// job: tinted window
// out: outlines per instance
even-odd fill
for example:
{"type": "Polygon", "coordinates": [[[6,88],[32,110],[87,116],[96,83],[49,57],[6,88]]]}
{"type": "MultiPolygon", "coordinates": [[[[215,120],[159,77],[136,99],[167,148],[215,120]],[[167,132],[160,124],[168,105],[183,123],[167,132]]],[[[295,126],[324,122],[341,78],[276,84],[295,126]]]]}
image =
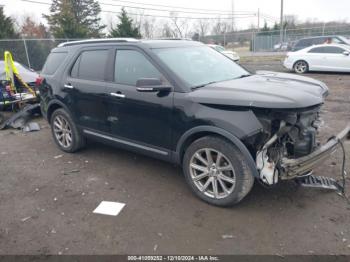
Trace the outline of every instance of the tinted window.
{"type": "Polygon", "coordinates": [[[67,53],[63,52],[58,52],[60,53],[54,52],[56,53],[50,53],[43,68],[42,73],[45,74],[51,75],[55,73],[58,68],[62,63],[66,57],[67,55],[67,53]]]}
{"type": "Polygon", "coordinates": [[[115,67],[115,80],[117,83],[129,85],[136,86],[136,81],[141,78],[155,78],[159,79],[164,80],[160,72],[148,61],[144,55],[137,51],[131,50],[121,50],[117,51],[115,67]]]}
{"type": "Polygon", "coordinates": [[[333,46],[327,46],[325,47],[324,48],[324,53],[328,53],[339,54],[343,53],[345,50],[341,48],[333,46]]]}
{"type": "Polygon", "coordinates": [[[324,47],[317,47],[315,48],[314,48],[310,50],[309,49],[309,53],[324,53],[324,47]]]}
{"type": "Polygon", "coordinates": [[[71,71],[71,76],[75,78],[78,78],[78,75],[80,63],[81,56],[79,56],[74,65],[71,71]]]}
{"type": "Polygon", "coordinates": [[[108,50],[92,50],[90,51],[86,51],[82,52],[80,56],[76,61],[73,67],[71,72],[71,76],[82,79],[95,80],[99,81],[100,80],[104,80],[105,70],[107,60],[108,56],[108,50]]]}
{"type": "Polygon", "coordinates": [[[312,40],[310,39],[302,39],[304,40],[300,40],[297,44],[297,46],[301,47],[305,47],[311,45],[312,45],[312,40]]]}
{"type": "Polygon", "coordinates": [[[335,54],[339,54],[344,52],[345,50],[341,48],[332,46],[323,46],[325,47],[320,47],[314,48],[309,51],[309,53],[322,53],[335,54]]]}
{"type": "Polygon", "coordinates": [[[313,46],[314,45],[323,44],[324,43],[326,39],[324,38],[315,38],[311,40],[313,46]]]}

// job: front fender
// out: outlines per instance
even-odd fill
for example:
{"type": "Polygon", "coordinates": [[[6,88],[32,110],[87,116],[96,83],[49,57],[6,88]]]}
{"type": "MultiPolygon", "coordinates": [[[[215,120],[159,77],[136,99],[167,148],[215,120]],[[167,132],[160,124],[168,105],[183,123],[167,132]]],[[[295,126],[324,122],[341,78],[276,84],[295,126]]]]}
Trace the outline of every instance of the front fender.
{"type": "Polygon", "coordinates": [[[214,134],[220,135],[220,136],[224,137],[233,143],[240,151],[246,159],[248,166],[252,173],[254,177],[259,177],[255,162],[249,151],[245,145],[243,144],[241,140],[231,133],[221,128],[220,128],[213,126],[199,126],[191,129],[184,133],[181,137],[177,144],[176,151],[174,157],[174,161],[178,163],[182,162],[181,161],[181,153],[186,142],[190,137],[196,134],[204,132],[208,132],[214,134]]]}

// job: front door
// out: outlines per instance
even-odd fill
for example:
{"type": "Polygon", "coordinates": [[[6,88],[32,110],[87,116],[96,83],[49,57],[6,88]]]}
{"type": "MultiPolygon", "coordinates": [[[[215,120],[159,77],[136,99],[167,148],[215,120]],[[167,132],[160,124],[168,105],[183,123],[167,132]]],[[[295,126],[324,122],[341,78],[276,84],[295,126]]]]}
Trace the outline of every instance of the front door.
{"type": "Polygon", "coordinates": [[[137,91],[136,84],[137,80],[143,78],[155,78],[159,79],[164,83],[168,83],[161,72],[141,50],[135,49],[118,49],[115,53],[113,63],[114,67],[112,81],[106,84],[109,97],[107,101],[109,112],[108,118],[110,122],[111,130],[112,135],[131,143],[133,146],[150,149],[157,153],[167,155],[166,151],[170,149],[171,135],[171,119],[173,104],[173,91],[169,91],[164,93],[154,92],[150,93],[137,91]]]}

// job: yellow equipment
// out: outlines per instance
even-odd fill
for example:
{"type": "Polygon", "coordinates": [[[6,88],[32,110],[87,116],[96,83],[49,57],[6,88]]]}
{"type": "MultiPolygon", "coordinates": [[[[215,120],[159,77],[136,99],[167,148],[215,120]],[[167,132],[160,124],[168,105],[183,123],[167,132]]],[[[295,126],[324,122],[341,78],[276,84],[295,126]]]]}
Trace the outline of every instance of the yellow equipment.
{"type": "Polygon", "coordinates": [[[18,93],[19,91],[16,86],[16,80],[22,86],[27,89],[30,93],[36,97],[36,93],[27,83],[22,80],[16,67],[13,60],[12,55],[9,51],[5,51],[4,54],[5,70],[6,76],[6,80],[10,82],[11,91],[15,93],[18,93]]]}

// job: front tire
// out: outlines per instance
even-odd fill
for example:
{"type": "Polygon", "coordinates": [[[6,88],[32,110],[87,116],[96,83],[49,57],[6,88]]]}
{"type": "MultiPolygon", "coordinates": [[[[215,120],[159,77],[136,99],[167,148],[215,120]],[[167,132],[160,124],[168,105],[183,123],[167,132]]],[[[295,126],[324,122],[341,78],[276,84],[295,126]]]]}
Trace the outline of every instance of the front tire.
{"type": "Polygon", "coordinates": [[[302,60],[300,60],[296,62],[295,63],[293,67],[294,71],[299,74],[303,74],[307,72],[308,72],[309,68],[309,66],[307,62],[302,60]]]}
{"type": "Polygon", "coordinates": [[[245,158],[236,146],[230,142],[222,138],[213,136],[208,136],[199,139],[192,143],[186,150],[183,161],[183,170],[186,181],[194,193],[201,199],[213,205],[222,206],[231,206],[236,204],[242,200],[250,191],[254,183],[254,179],[247,165],[245,158]]]}
{"type": "Polygon", "coordinates": [[[63,109],[61,108],[54,111],[51,117],[50,123],[51,127],[52,134],[55,142],[60,149],[65,152],[73,153],[85,146],[85,138],[81,135],[72,119],[68,113],[63,109]]]}

